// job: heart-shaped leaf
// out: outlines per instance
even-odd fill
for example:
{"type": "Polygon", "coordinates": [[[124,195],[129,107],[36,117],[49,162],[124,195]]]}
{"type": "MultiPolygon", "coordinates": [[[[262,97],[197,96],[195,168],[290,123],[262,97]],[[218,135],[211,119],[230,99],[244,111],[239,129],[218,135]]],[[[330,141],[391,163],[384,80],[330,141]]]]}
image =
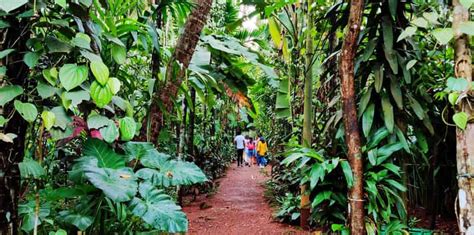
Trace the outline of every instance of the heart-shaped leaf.
{"type": "Polygon", "coordinates": [[[55,67],[48,69],[44,69],[42,72],[43,76],[47,82],[53,86],[55,86],[58,78],[58,72],[56,68],[55,67]]]}
{"type": "Polygon", "coordinates": [[[27,52],[24,56],[23,60],[25,63],[29,68],[33,68],[37,64],[39,59],[39,55],[37,53],[33,52],[27,52]]]}
{"type": "Polygon", "coordinates": [[[122,64],[125,62],[126,58],[126,51],[125,47],[116,44],[112,44],[111,51],[113,59],[114,59],[117,64],[122,64]]]}
{"type": "Polygon", "coordinates": [[[9,86],[0,87],[0,106],[2,106],[9,102],[15,98],[19,95],[23,93],[23,88],[17,85],[11,85],[9,86]]]}
{"type": "Polygon", "coordinates": [[[454,36],[453,29],[451,28],[439,28],[432,31],[432,34],[440,44],[444,45],[448,43],[454,36]]]}
{"type": "Polygon", "coordinates": [[[108,82],[109,83],[107,83],[111,90],[114,95],[117,94],[120,90],[121,84],[120,80],[116,79],[118,78],[112,77],[111,77],[108,82]]]}
{"type": "Polygon", "coordinates": [[[136,123],[133,118],[129,117],[125,117],[125,118],[120,119],[119,125],[121,140],[125,141],[129,141],[130,140],[134,137],[136,130],[136,123]]]}
{"type": "Polygon", "coordinates": [[[103,86],[101,85],[96,81],[94,81],[91,85],[90,89],[90,93],[91,97],[94,102],[99,108],[103,108],[104,107],[112,100],[113,94],[109,86],[107,85],[103,86]]]}
{"type": "Polygon", "coordinates": [[[41,115],[44,125],[47,130],[51,129],[55,123],[56,118],[54,113],[49,111],[43,111],[41,115]]]}
{"type": "Polygon", "coordinates": [[[35,120],[38,114],[36,107],[33,104],[29,103],[22,103],[21,101],[15,100],[14,102],[14,106],[15,108],[25,120],[31,123],[32,122],[35,120]]]}
{"type": "Polygon", "coordinates": [[[59,78],[62,85],[67,91],[69,91],[75,88],[80,85],[86,80],[87,80],[88,74],[88,69],[87,67],[83,65],[79,66],[75,64],[64,64],[60,69],[59,74],[59,78]]]}
{"type": "Polygon", "coordinates": [[[464,131],[467,125],[468,119],[469,117],[467,113],[463,112],[459,112],[453,115],[453,120],[457,127],[458,127],[464,131]]]}
{"type": "Polygon", "coordinates": [[[91,70],[97,82],[99,82],[102,86],[106,85],[109,79],[109,71],[107,67],[102,61],[96,61],[98,60],[90,62],[90,66],[91,70]]]}

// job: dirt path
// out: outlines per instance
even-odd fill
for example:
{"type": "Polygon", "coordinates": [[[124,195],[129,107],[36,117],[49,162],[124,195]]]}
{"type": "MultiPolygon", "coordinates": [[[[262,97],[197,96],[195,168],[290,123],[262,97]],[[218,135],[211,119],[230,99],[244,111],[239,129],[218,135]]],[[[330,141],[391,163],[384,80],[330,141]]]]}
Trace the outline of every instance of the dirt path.
{"type": "Polygon", "coordinates": [[[196,201],[184,207],[184,210],[188,216],[189,222],[189,234],[208,234],[212,235],[229,234],[241,235],[254,234],[306,234],[290,226],[274,222],[272,218],[272,210],[264,199],[262,183],[264,182],[265,176],[259,172],[259,168],[255,166],[249,167],[237,168],[234,163],[228,170],[226,176],[220,180],[220,186],[218,191],[214,196],[207,198],[203,196],[198,197],[196,201]],[[204,202],[211,207],[206,209],[201,209],[200,206],[204,202]]]}

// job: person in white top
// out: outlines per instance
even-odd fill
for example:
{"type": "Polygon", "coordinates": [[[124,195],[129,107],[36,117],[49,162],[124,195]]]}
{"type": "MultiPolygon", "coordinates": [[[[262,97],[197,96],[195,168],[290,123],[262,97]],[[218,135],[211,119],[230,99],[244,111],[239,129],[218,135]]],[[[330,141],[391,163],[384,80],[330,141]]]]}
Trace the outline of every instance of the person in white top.
{"type": "Polygon", "coordinates": [[[236,145],[237,153],[237,165],[238,167],[241,166],[243,167],[243,154],[245,146],[245,138],[241,133],[241,131],[239,131],[237,136],[234,139],[234,144],[236,145]]]}

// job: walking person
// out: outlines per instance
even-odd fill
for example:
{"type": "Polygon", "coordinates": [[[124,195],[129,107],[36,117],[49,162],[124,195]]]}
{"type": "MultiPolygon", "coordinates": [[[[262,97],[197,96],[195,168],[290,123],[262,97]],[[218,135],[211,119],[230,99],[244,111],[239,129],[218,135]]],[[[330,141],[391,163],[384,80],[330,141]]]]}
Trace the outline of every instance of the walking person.
{"type": "Polygon", "coordinates": [[[255,147],[256,149],[255,143],[253,139],[249,137],[247,143],[246,142],[246,147],[247,151],[246,154],[248,158],[248,166],[250,167],[252,165],[253,159],[255,156],[255,147]]]}
{"type": "Polygon", "coordinates": [[[267,153],[268,149],[268,146],[264,138],[262,137],[261,136],[257,145],[257,166],[258,164],[260,168],[264,168],[265,164],[266,166],[266,161],[265,157],[267,153]]]}
{"type": "Polygon", "coordinates": [[[234,137],[234,144],[236,145],[237,153],[237,165],[238,167],[241,166],[243,167],[243,154],[245,146],[245,138],[241,133],[241,131],[238,131],[238,135],[234,137]]]}

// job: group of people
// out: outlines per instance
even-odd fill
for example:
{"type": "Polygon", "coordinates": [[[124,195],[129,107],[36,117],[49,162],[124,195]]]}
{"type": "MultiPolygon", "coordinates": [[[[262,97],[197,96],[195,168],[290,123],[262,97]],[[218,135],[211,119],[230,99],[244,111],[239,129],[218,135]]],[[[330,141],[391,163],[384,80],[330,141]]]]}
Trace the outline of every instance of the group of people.
{"type": "Polygon", "coordinates": [[[248,135],[245,136],[244,137],[240,131],[237,136],[233,139],[236,146],[237,152],[237,167],[243,167],[245,160],[245,165],[250,166],[257,164],[261,169],[267,165],[267,161],[266,157],[268,150],[268,145],[265,139],[260,135],[258,135],[254,138],[249,137],[248,135]]]}

